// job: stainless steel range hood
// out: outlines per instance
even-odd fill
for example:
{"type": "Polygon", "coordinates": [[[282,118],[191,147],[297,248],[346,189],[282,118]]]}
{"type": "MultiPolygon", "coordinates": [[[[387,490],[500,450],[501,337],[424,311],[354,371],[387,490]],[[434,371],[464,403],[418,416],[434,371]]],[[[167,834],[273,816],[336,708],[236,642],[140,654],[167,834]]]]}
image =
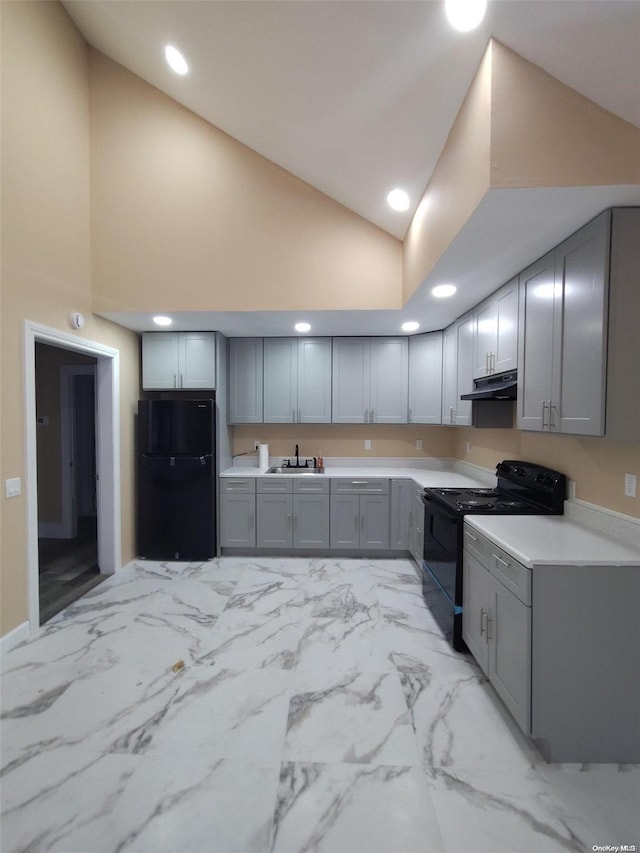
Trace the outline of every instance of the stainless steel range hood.
{"type": "Polygon", "coordinates": [[[482,401],[504,401],[515,400],[517,397],[517,371],[512,371],[502,374],[476,379],[474,391],[461,395],[461,400],[482,401]]]}

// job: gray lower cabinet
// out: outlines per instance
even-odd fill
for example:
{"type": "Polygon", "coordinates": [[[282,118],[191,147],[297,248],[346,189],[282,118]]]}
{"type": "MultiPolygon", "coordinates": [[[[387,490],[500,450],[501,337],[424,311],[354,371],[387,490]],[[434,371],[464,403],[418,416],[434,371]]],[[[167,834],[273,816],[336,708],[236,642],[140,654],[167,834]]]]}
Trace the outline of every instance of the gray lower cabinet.
{"type": "Polygon", "coordinates": [[[340,478],[331,480],[331,549],[356,548],[371,550],[385,550],[389,549],[390,530],[389,507],[389,480],[380,478],[340,478]]]}
{"type": "Polygon", "coordinates": [[[411,485],[411,499],[409,519],[409,550],[418,567],[422,568],[424,544],[424,528],[425,508],[422,500],[423,488],[413,483],[411,485]]]}
{"type": "Polygon", "coordinates": [[[219,535],[221,547],[236,548],[253,548],[256,544],[256,509],[255,478],[220,478],[220,528],[219,535]]]}
{"type": "Polygon", "coordinates": [[[286,550],[286,549],[329,548],[329,480],[308,478],[289,478],[258,479],[257,484],[256,509],[256,543],[258,548],[286,550]]]}
{"type": "Polygon", "coordinates": [[[463,638],[482,669],[520,727],[527,734],[531,733],[531,571],[488,541],[484,540],[465,527],[463,610],[463,638]],[[471,550],[468,543],[470,538],[475,539],[476,549],[471,550]]]}
{"type": "Polygon", "coordinates": [[[391,479],[390,524],[390,548],[396,550],[409,550],[410,544],[410,525],[412,501],[414,485],[412,479],[391,479]]]}

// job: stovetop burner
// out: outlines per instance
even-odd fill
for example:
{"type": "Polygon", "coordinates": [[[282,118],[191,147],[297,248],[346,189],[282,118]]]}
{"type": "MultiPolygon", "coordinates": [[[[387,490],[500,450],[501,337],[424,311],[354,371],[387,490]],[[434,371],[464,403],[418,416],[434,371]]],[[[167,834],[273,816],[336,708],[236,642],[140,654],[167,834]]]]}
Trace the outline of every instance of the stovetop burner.
{"type": "Polygon", "coordinates": [[[509,514],[562,513],[566,486],[566,481],[563,475],[532,463],[516,461],[505,461],[498,465],[496,471],[498,476],[497,487],[477,488],[462,488],[426,489],[424,494],[446,506],[456,514],[474,513],[509,514]]]}

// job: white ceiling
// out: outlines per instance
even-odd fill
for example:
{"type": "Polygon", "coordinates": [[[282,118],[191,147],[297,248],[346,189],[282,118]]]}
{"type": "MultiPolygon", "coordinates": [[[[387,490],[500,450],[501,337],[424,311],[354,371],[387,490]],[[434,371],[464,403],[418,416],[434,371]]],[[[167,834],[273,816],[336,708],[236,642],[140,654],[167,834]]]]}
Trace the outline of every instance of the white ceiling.
{"type": "MultiPolygon", "coordinates": [[[[621,0],[490,0],[484,24],[473,33],[461,34],[449,28],[441,0],[165,0],[68,0],[64,5],[89,43],[224,131],[390,233],[402,239],[439,156],[454,119],[491,36],[614,113],[640,126],[640,1],[621,0]],[[180,48],[191,66],[186,78],[173,75],[164,62],[163,47],[169,42],[180,48]],[[406,188],[413,203],[407,214],[392,213],[385,204],[386,193],[396,185],[406,188]]],[[[605,189],[592,193],[583,207],[579,192],[567,191],[567,207],[557,194],[549,207],[532,206],[542,220],[519,208],[509,244],[499,252],[499,262],[487,250],[501,233],[496,215],[505,210],[493,200],[486,207],[481,233],[491,232],[492,240],[461,239],[447,254],[441,266],[475,273],[456,303],[431,307],[420,319],[424,328],[441,328],[604,207],[618,203],[640,203],[639,188],[605,189]]],[[[184,315],[178,328],[215,327],[233,334],[263,334],[266,317],[252,314],[214,314],[184,315]]],[[[361,333],[396,333],[399,320],[421,307],[426,312],[428,298],[423,289],[402,312],[352,312],[361,333]]],[[[340,316],[320,311],[312,320],[315,333],[339,334],[340,316]]],[[[271,334],[291,334],[291,315],[269,315],[271,334]]],[[[148,328],[149,316],[109,315],[132,328],[148,328]]]]}

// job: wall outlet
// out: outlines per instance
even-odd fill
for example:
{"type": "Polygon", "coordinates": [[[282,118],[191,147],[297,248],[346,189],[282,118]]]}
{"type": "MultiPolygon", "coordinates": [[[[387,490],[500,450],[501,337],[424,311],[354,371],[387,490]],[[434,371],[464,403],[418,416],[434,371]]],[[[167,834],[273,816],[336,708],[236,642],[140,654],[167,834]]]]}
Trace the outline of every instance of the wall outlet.
{"type": "Polygon", "coordinates": [[[259,448],[260,442],[259,440],[254,440],[253,445],[254,443],[254,449],[256,452],[259,448]]]}
{"type": "Polygon", "coordinates": [[[625,473],[624,478],[624,495],[628,497],[635,498],[637,494],[637,475],[630,473],[625,473]]]}
{"type": "Polygon", "coordinates": [[[575,499],[576,493],[576,482],[568,478],[567,483],[567,499],[575,499]]]}
{"type": "Polygon", "coordinates": [[[364,442],[364,449],[367,450],[371,450],[371,440],[367,439],[365,439],[364,442]]]}
{"type": "Polygon", "coordinates": [[[423,449],[423,442],[421,439],[417,439],[416,442],[416,449],[421,450],[423,449]]]}
{"type": "Polygon", "coordinates": [[[467,441],[466,444],[466,448],[465,450],[466,454],[469,454],[471,450],[471,446],[470,442],[467,441]]]}
{"type": "Polygon", "coordinates": [[[17,477],[18,478],[10,478],[5,481],[5,489],[6,497],[9,498],[19,496],[21,493],[21,478],[17,477]]]}

